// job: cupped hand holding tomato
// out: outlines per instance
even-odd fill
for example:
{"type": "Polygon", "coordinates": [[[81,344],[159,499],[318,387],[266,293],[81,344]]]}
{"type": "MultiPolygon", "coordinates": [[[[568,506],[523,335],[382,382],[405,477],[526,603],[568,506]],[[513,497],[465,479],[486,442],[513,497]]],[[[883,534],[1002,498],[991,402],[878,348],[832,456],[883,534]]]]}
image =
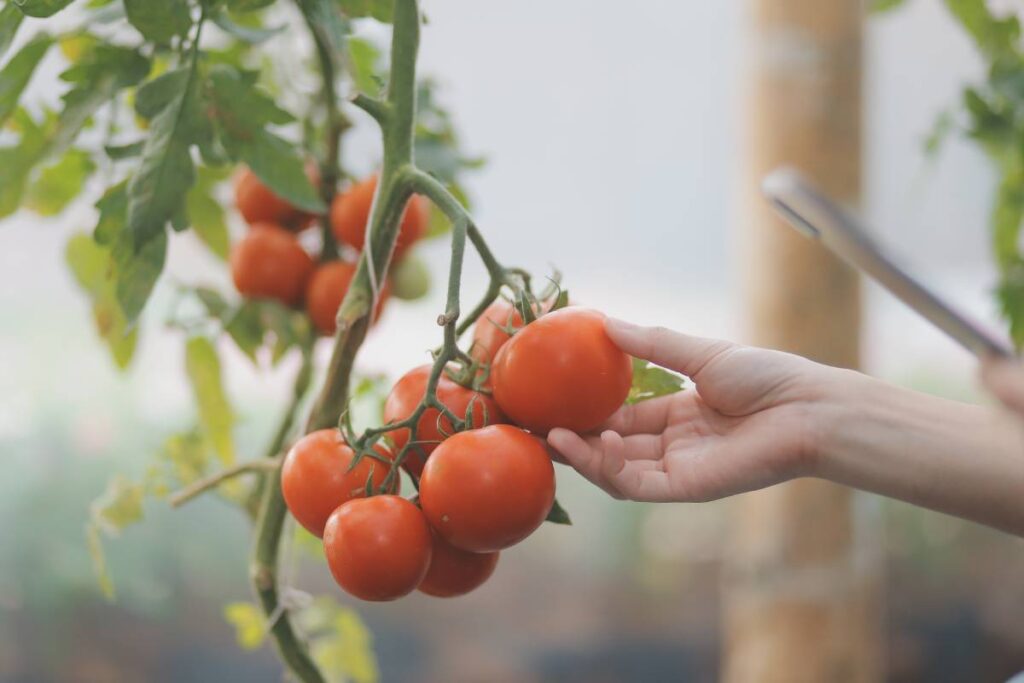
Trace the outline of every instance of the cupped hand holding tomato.
{"type": "MultiPolygon", "coordinates": [[[[300,439],[289,451],[282,466],[281,481],[282,494],[291,513],[302,526],[318,537],[322,537],[327,519],[334,510],[345,502],[365,495],[366,484],[371,475],[374,489],[382,486],[391,466],[365,455],[354,468],[349,469],[355,456],[354,451],[344,440],[339,430],[331,428],[313,432],[300,439]]],[[[376,452],[384,458],[391,460],[391,454],[382,446],[377,445],[376,452]]],[[[394,476],[394,493],[398,491],[400,479],[394,476]]]]}
{"type": "Polygon", "coordinates": [[[500,408],[511,421],[535,433],[544,434],[553,428],[559,427],[586,433],[599,426],[621,406],[628,395],[632,380],[632,359],[613,343],[604,330],[605,315],[586,308],[568,307],[543,315],[522,329],[500,347],[491,369],[494,398],[500,408]]]}
{"type": "MultiPolygon", "coordinates": [[[[460,418],[464,418],[473,403],[472,426],[477,427],[504,422],[505,417],[492,398],[486,394],[473,391],[455,382],[442,372],[438,382],[436,393],[438,400],[460,418]]],[[[423,365],[410,370],[395,384],[386,400],[383,415],[385,424],[406,419],[413,413],[425,395],[431,369],[431,365],[423,365]]],[[[453,434],[454,428],[448,418],[442,418],[438,410],[434,408],[427,408],[417,422],[417,442],[421,442],[422,455],[417,448],[410,448],[402,465],[414,475],[419,476],[424,468],[424,456],[429,456],[445,438],[453,434]]],[[[404,428],[388,432],[396,452],[406,444],[410,436],[410,429],[404,428]]]]}

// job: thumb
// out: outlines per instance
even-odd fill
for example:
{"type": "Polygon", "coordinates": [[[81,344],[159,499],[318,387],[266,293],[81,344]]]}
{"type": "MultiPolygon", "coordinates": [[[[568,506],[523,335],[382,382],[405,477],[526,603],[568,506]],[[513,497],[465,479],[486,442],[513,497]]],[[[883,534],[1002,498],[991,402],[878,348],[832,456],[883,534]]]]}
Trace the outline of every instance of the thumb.
{"type": "Polygon", "coordinates": [[[644,327],[613,318],[607,318],[605,324],[606,332],[614,343],[623,351],[631,355],[683,374],[695,380],[703,368],[714,359],[724,353],[737,348],[735,344],[725,341],[696,337],[673,331],[663,327],[644,327]]]}

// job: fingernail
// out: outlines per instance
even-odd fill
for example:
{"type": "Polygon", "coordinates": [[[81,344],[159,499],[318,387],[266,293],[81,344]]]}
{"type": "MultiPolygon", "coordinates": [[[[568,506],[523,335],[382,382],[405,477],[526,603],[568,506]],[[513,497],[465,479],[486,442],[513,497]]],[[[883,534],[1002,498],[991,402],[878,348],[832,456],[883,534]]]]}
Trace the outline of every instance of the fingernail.
{"type": "Polygon", "coordinates": [[[619,333],[629,333],[638,330],[639,326],[629,322],[617,318],[608,317],[605,322],[606,330],[619,333]]]}

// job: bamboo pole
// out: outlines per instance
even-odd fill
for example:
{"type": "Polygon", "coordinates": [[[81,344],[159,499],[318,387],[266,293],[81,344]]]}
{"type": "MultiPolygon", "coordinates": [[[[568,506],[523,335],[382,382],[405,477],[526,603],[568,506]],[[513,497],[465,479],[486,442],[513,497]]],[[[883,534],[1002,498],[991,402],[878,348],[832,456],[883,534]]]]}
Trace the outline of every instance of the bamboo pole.
{"type": "MultiPolygon", "coordinates": [[[[750,18],[747,94],[743,118],[741,220],[745,304],[751,343],[798,353],[829,364],[852,367],[859,363],[859,293],[856,275],[814,243],[803,238],[777,218],[759,194],[760,178],[781,163],[794,164],[839,200],[856,203],[860,194],[862,3],[852,0],[747,0],[750,18]]],[[[742,497],[737,502],[723,579],[724,615],[723,681],[734,682],[872,681],[881,679],[878,559],[871,515],[856,515],[852,492],[819,480],[802,480],[742,497]]]]}

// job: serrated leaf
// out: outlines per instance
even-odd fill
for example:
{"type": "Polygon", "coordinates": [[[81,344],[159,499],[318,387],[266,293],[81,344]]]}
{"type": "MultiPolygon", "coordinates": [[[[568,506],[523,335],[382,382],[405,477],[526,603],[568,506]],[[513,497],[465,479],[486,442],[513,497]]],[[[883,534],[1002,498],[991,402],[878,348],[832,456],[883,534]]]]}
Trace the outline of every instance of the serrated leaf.
{"type": "Polygon", "coordinates": [[[572,524],[571,519],[568,513],[560,504],[556,498],[552,507],[547,516],[545,521],[551,522],[557,524],[570,525],[572,524]]]}
{"type": "Polygon", "coordinates": [[[169,436],[159,454],[160,459],[170,464],[173,474],[179,485],[187,485],[202,477],[209,466],[211,454],[207,442],[195,431],[169,436]]]}
{"type": "Polygon", "coordinates": [[[69,149],[57,163],[43,169],[29,191],[25,201],[27,207],[44,216],[56,215],[81,193],[87,179],[92,175],[96,167],[88,153],[77,149],[69,149]]]}
{"type": "Polygon", "coordinates": [[[93,523],[86,523],[85,528],[85,536],[88,550],[93,566],[95,575],[101,591],[107,600],[113,601],[116,596],[114,585],[109,570],[98,526],[93,523]]]}
{"type": "Polygon", "coordinates": [[[19,98],[30,80],[36,68],[53,43],[52,37],[42,33],[24,45],[8,62],[0,72],[0,125],[6,122],[17,106],[19,98]]]}
{"type": "Polygon", "coordinates": [[[186,344],[186,369],[196,400],[201,424],[205,435],[209,439],[223,466],[229,466],[235,462],[235,452],[232,431],[234,420],[234,415],[223,388],[220,363],[216,350],[211,342],[204,337],[192,337],[186,344]]]}
{"type": "Polygon", "coordinates": [[[960,22],[972,37],[980,50],[990,58],[996,58],[1013,55],[1019,42],[1021,33],[1018,19],[1011,14],[1001,18],[994,17],[985,0],[945,0],[946,7],[960,22]]]}
{"type": "Polygon", "coordinates": [[[208,171],[205,166],[198,170],[197,181],[186,195],[186,212],[188,221],[199,238],[222,260],[227,260],[229,249],[229,235],[223,207],[211,194],[219,178],[208,171]]]}
{"type": "Polygon", "coordinates": [[[144,515],[143,510],[144,489],[142,485],[131,481],[122,475],[117,475],[109,482],[105,491],[90,505],[90,514],[92,522],[109,535],[118,535],[127,527],[142,520],[144,515]]]}
{"type": "Polygon", "coordinates": [[[626,400],[627,405],[645,400],[678,392],[684,389],[685,379],[679,375],[652,364],[645,360],[632,358],[633,372],[632,386],[626,400]]]}
{"type": "Polygon", "coordinates": [[[386,23],[391,23],[393,19],[393,0],[337,0],[344,14],[351,18],[357,18],[370,17],[386,23]]]}
{"type": "Polygon", "coordinates": [[[256,605],[248,602],[235,602],[225,605],[223,613],[226,621],[234,627],[238,646],[245,650],[253,650],[258,648],[264,640],[267,630],[266,624],[263,614],[256,605]]]}
{"type": "Polygon", "coordinates": [[[156,3],[152,0],[122,0],[128,21],[148,40],[158,43],[168,43],[173,37],[186,35],[192,24],[189,7],[187,0],[160,0],[156,3]]]}
{"type": "Polygon", "coordinates": [[[0,58],[2,58],[12,43],[19,27],[24,17],[23,13],[17,9],[13,3],[6,3],[0,10],[0,58]]]}
{"type": "Polygon", "coordinates": [[[73,0],[12,0],[13,4],[27,16],[42,18],[49,17],[70,5],[73,0]]]}
{"type": "Polygon", "coordinates": [[[164,267],[168,242],[166,232],[161,232],[137,248],[129,232],[122,231],[115,242],[112,253],[116,270],[116,284],[115,291],[118,302],[129,325],[134,324],[145,305],[164,267]]]}

